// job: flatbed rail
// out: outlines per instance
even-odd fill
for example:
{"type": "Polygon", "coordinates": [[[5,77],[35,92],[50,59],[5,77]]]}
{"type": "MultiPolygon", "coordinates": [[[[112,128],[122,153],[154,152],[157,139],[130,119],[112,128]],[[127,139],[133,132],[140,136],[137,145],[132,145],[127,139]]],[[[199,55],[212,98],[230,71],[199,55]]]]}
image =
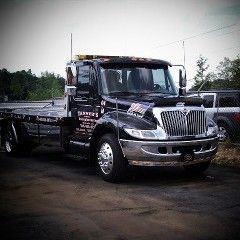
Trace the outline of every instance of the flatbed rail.
{"type": "Polygon", "coordinates": [[[6,120],[12,120],[22,122],[27,122],[39,124],[53,125],[57,126],[64,125],[68,125],[72,122],[72,118],[70,117],[64,117],[46,116],[36,115],[20,114],[9,112],[0,111],[0,121],[5,119],[6,120]]]}
{"type": "MultiPolygon", "coordinates": [[[[18,109],[35,108],[43,108],[45,107],[53,104],[53,101],[49,100],[44,100],[46,101],[16,101],[0,102],[0,110],[9,109],[18,109]]],[[[54,103],[55,105],[55,102],[54,103]]]]}
{"type": "Polygon", "coordinates": [[[72,117],[67,117],[66,112],[64,105],[64,101],[61,97],[61,99],[57,99],[40,101],[23,101],[1,102],[0,105],[0,120],[12,120],[22,122],[26,122],[39,124],[54,125],[67,125],[72,121],[72,117]]]}

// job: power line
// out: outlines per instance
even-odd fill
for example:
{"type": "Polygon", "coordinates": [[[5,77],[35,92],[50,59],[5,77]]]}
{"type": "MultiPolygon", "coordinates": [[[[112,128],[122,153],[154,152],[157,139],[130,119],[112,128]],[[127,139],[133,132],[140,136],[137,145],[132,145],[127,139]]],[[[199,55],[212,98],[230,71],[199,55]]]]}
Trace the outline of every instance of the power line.
{"type": "Polygon", "coordinates": [[[184,64],[183,63],[184,66],[185,68],[185,56],[186,58],[185,53],[185,44],[183,40],[183,50],[184,60],[183,58],[184,64]]]}
{"type": "Polygon", "coordinates": [[[223,51],[227,51],[233,49],[240,48],[240,45],[237,45],[237,46],[226,48],[217,50],[211,51],[208,53],[213,53],[223,51]]]}
{"type": "Polygon", "coordinates": [[[239,32],[240,30],[240,29],[237,29],[229,32],[216,35],[216,37],[227,35],[232,33],[239,32]]]}
{"type": "Polygon", "coordinates": [[[237,25],[237,23],[229,25],[223,27],[212,29],[208,31],[198,34],[188,37],[184,38],[168,43],[164,44],[154,47],[154,49],[159,48],[170,45],[180,42],[181,42],[191,39],[205,35],[213,32],[228,28],[232,27],[237,25]]]}
{"type": "MultiPolygon", "coordinates": [[[[226,48],[222,48],[210,51],[208,51],[208,55],[209,53],[210,55],[215,53],[219,53],[224,51],[228,51],[234,49],[240,48],[240,45],[236,45],[236,46],[226,48]]],[[[191,58],[196,57],[196,56],[200,54],[199,53],[194,53],[196,54],[192,54],[187,57],[191,58]]]]}

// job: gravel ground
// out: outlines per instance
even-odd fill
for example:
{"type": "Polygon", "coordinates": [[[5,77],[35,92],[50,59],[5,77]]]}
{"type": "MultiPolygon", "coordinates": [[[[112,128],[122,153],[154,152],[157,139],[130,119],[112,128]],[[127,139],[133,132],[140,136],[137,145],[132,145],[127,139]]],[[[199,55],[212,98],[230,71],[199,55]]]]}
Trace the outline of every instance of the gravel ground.
{"type": "Polygon", "coordinates": [[[132,175],[126,182],[119,184],[112,184],[105,182],[98,176],[94,167],[87,165],[83,159],[64,154],[60,149],[42,147],[35,150],[30,158],[17,158],[9,157],[4,153],[0,152],[0,239],[35,239],[123,239],[203,239],[240,239],[240,170],[212,165],[205,174],[197,177],[186,176],[182,169],[176,168],[145,169],[139,168],[132,169],[132,175]]]}
{"type": "Polygon", "coordinates": [[[219,145],[218,151],[214,160],[214,163],[225,166],[236,167],[240,168],[240,144],[224,143],[220,144],[219,145]]]}

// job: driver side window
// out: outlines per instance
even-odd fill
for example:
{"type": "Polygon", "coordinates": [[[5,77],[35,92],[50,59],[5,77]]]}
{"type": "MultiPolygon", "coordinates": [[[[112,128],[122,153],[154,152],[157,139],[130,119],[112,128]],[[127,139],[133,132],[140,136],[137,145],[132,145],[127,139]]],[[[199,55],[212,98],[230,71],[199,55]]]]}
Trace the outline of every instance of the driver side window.
{"type": "Polygon", "coordinates": [[[85,95],[89,95],[89,88],[90,72],[90,66],[88,65],[83,65],[78,68],[77,85],[77,94],[78,96],[85,95]]]}
{"type": "Polygon", "coordinates": [[[89,76],[90,66],[88,65],[83,65],[85,66],[81,66],[79,67],[78,76],[78,84],[79,86],[89,84],[89,76]]]}
{"type": "Polygon", "coordinates": [[[153,78],[154,82],[155,90],[161,90],[159,89],[166,90],[167,90],[165,76],[164,70],[162,69],[155,69],[157,70],[153,70],[153,78]]]}
{"type": "Polygon", "coordinates": [[[156,92],[161,91],[168,91],[166,92],[172,91],[172,88],[169,82],[170,82],[169,76],[168,75],[166,71],[167,70],[161,69],[154,69],[153,72],[153,78],[154,84],[154,88],[156,92]]]}

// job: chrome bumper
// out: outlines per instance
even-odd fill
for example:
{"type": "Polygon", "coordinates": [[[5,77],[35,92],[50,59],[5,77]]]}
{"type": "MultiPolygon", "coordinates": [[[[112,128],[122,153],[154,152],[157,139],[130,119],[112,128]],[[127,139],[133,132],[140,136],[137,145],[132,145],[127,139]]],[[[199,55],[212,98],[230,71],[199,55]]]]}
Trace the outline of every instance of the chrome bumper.
{"type": "Polygon", "coordinates": [[[120,141],[124,156],[127,158],[130,165],[149,166],[180,166],[193,164],[208,161],[212,159],[217,152],[218,142],[218,136],[213,138],[197,140],[183,141],[136,141],[130,140],[120,139],[120,141]],[[193,155],[193,159],[190,161],[183,161],[183,157],[185,153],[190,153],[193,155]]]}

